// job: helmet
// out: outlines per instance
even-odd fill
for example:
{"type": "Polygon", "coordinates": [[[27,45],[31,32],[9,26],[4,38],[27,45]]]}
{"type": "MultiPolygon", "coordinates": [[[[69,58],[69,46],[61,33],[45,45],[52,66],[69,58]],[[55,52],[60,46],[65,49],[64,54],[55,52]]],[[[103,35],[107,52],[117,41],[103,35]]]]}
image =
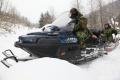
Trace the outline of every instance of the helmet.
{"type": "Polygon", "coordinates": [[[72,8],[70,11],[71,14],[77,14],[78,12],[79,11],[75,8],[72,8]]]}
{"type": "Polygon", "coordinates": [[[111,25],[108,23],[107,23],[104,25],[105,29],[111,28],[111,25]]]}
{"type": "Polygon", "coordinates": [[[71,10],[70,8],[70,14],[71,14],[70,18],[75,19],[79,14],[79,16],[83,16],[76,8],[72,8],[71,10]]]}
{"type": "Polygon", "coordinates": [[[71,10],[70,8],[70,14],[71,14],[70,18],[75,18],[78,14],[79,13],[77,9],[76,8],[72,8],[71,10]]]}

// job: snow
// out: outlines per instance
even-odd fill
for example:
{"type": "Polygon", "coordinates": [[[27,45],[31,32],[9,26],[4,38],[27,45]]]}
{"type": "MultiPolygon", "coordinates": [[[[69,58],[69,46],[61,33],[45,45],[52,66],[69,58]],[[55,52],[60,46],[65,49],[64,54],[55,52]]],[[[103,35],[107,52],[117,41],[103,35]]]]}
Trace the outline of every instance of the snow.
{"type": "MultiPolygon", "coordinates": [[[[120,44],[118,47],[111,52],[108,53],[108,55],[106,55],[91,62],[85,63],[87,64],[79,65],[75,65],[71,64],[66,61],[58,59],[52,58],[45,58],[37,59],[29,61],[16,64],[8,69],[1,63],[0,64],[0,80],[120,80],[120,44]]],[[[39,31],[39,29],[34,29],[32,28],[30,29],[26,27],[25,29],[23,26],[19,26],[19,27],[12,29],[15,31],[12,33],[7,33],[0,35],[0,61],[3,57],[1,54],[1,52],[7,49],[11,49],[15,54],[16,55],[19,57],[23,56],[27,56],[28,54],[24,51],[20,49],[14,47],[14,42],[17,41],[18,36],[28,33],[28,32],[39,31]]]]}
{"type": "Polygon", "coordinates": [[[78,80],[82,79],[89,80],[87,79],[92,80],[93,80],[85,70],[81,69],[78,67],[69,63],[66,61],[57,59],[49,58],[41,58],[43,59],[38,59],[34,60],[19,64],[10,68],[3,77],[3,80],[40,80],[38,79],[43,80],[78,80]],[[87,76],[89,77],[86,77],[87,76]]]}

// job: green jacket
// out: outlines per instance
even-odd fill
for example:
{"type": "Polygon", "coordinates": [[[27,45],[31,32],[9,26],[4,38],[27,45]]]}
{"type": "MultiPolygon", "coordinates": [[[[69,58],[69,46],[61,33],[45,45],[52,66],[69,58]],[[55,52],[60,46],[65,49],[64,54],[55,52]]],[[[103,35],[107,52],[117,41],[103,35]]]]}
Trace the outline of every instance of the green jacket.
{"type": "Polygon", "coordinates": [[[103,34],[105,41],[109,42],[113,41],[113,38],[112,34],[118,35],[117,34],[117,30],[116,30],[112,28],[107,28],[109,29],[105,29],[103,32],[103,34]]]}
{"type": "Polygon", "coordinates": [[[85,41],[90,37],[88,36],[92,35],[92,33],[87,27],[87,18],[85,18],[82,14],[78,13],[80,14],[75,18],[76,22],[75,20],[75,25],[73,31],[77,37],[78,41],[79,45],[80,43],[80,48],[85,48],[86,46],[85,41]]]}
{"type": "Polygon", "coordinates": [[[90,35],[92,35],[92,33],[87,27],[87,18],[85,18],[82,14],[78,13],[80,14],[76,17],[76,21],[73,32],[77,35],[79,41],[82,40],[83,41],[90,35]]]}

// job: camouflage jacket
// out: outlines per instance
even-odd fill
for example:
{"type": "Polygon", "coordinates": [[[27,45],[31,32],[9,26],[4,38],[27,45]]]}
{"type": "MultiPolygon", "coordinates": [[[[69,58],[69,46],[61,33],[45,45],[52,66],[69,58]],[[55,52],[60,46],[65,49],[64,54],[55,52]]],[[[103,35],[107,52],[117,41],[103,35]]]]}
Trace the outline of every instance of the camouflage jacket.
{"type": "Polygon", "coordinates": [[[80,14],[74,19],[76,19],[74,29],[73,31],[74,33],[79,32],[84,32],[88,35],[90,35],[91,34],[92,36],[92,32],[87,28],[87,18],[85,18],[82,14],[78,13],[80,14]]]}
{"type": "Polygon", "coordinates": [[[103,32],[103,34],[107,37],[113,36],[111,35],[113,34],[117,35],[117,30],[116,30],[112,28],[108,28],[110,29],[105,29],[103,32]]]}
{"type": "Polygon", "coordinates": [[[113,41],[113,37],[112,34],[118,35],[117,34],[117,30],[116,30],[112,28],[107,28],[109,29],[105,29],[103,32],[103,37],[105,40],[106,41],[111,41],[109,42],[113,41]]]}

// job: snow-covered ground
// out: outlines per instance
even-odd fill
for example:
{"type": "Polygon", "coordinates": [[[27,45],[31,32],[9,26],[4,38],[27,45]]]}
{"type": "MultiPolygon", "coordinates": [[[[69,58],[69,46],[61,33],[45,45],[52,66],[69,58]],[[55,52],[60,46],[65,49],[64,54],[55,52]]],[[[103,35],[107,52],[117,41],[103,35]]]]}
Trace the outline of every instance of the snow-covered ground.
{"type": "MultiPolygon", "coordinates": [[[[43,58],[30,61],[22,63],[16,64],[10,68],[9,69],[4,66],[4,65],[0,63],[0,80],[120,80],[120,46],[118,46],[118,47],[107,55],[105,55],[105,56],[88,63],[81,65],[77,66],[69,63],[67,61],[51,58],[43,58]]],[[[2,57],[1,52],[7,49],[11,49],[17,56],[27,56],[28,54],[20,49],[14,47],[14,42],[17,41],[18,36],[21,35],[28,33],[28,32],[39,31],[38,29],[33,29],[23,28],[22,26],[18,28],[16,28],[14,29],[14,33],[12,33],[8,34],[8,33],[0,35],[0,60],[3,56],[2,57]],[[24,54],[26,55],[23,55],[24,54]]]]}

